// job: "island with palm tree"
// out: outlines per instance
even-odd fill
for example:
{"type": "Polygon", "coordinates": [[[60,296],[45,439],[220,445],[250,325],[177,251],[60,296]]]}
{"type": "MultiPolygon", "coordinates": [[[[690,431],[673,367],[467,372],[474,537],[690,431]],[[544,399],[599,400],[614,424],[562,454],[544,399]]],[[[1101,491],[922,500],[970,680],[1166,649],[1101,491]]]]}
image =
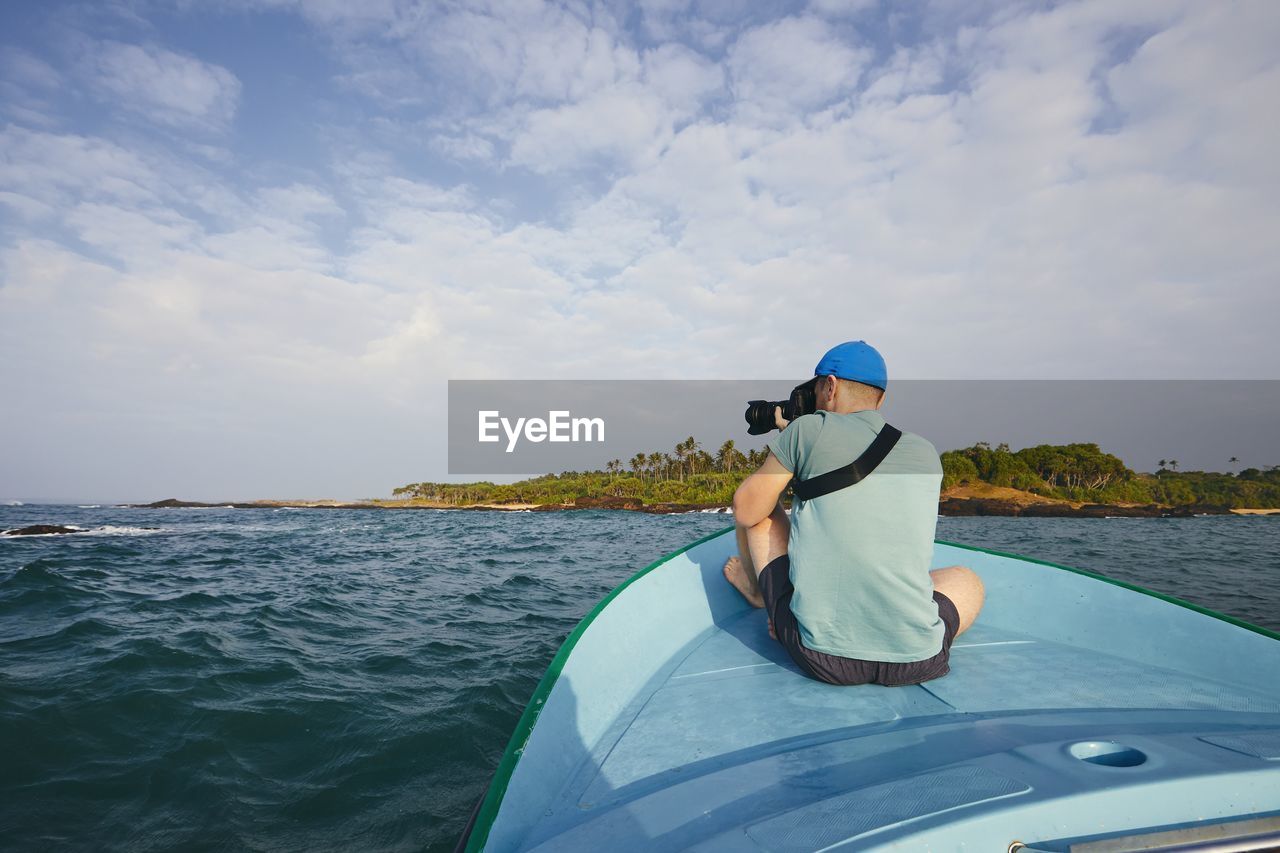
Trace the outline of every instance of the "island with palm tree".
{"type": "MultiPolygon", "coordinates": [[[[1155,472],[1139,473],[1095,443],[1032,446],[1015,451],[1005,444],[980,443],[941,454],[944,475],[940,513],[953,515],[1090,516],[1118,515],[1149,516],[1280,511],[1280,466],[1251,467],[1232,472],[1180,471],[1177,459],[1160,459],[1155,472]]],[[[475,482],[465,483],[416,482],[394,489],[392,500],[376,502],[383,506],[475,507],[534,509],[626,509],[661,512],[727,508],[740,481],[764,461],[765,449],[740,450],[732,439],[724,441],[713,454],[691,435],[669,451],[638,452],[627,460],[611,459],[602,470],[556,472],[512,483],[475,482]]],[[[1236,466],[1240,460],[1232,455],[1227,466],[1236,466]]]]}

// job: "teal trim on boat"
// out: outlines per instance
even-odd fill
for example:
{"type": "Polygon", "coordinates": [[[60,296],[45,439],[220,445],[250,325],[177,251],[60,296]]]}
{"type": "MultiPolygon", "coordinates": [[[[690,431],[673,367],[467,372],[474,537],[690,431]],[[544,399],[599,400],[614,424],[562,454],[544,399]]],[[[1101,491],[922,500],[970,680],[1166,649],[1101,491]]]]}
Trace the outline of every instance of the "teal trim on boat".
{"type": "Polygon", "coordinates": [[[515,767],[547,698],[560,675],[566,661],[586,629],[603,610],[629,586],[667,562],[704,543],[715,539],[734,529],[731,525],[723,529],[707,535],[678,550],[658,559],[623,582],[602,599],[577,625],[565,639],[533,693],[506,747],[478,813],[465,849],[469,853],[483,849],[515,767]]]}
{"type": "Polygon", "coordinates": [[[1280,649],[1275,632],[1158,592],[1072,567],[957,543],[937,541],[934,565],[969,563],[988,585],[985,614],[953,647],[951,675],[912,687],[833,688],[803,677],[764,632],[763,617],[725,584],[718,568],[735,549],[731,526],[659,559],[618,586],[582,619],[562,644],[517,724],[465,841],[467,851],[722,850],[811,850],[851,844],[859,849],[976,849],[1022,841],[1037,849],[1064,850],[1072,843],[1127,831],[1179,830],[1189,822],[1238,821],[1280,811],[1280,649]],[[731,725],[719,711],[734,708],[731,725]]]}

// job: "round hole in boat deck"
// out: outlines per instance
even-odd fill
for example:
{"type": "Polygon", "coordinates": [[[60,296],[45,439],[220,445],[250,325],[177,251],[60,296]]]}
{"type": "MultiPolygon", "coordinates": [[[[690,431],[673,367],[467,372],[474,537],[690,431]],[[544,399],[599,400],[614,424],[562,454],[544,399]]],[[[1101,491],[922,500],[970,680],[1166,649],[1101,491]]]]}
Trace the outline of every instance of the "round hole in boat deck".
{"type": "Polygon", "coordinates": [[[1147,755],[1140,750],[1119,743],[1107,741],[1087,741],[1070,744],[1067,752],[1077,759],[1098,765],[1117,767],[1133,767],[1146,763],[1147,755]]]}

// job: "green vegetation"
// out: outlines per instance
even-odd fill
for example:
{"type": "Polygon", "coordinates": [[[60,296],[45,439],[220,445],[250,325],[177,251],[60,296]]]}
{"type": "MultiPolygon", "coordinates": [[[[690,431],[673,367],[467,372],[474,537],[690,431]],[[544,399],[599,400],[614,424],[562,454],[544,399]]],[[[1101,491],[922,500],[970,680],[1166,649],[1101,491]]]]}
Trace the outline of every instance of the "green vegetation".
{"type": "Polygon", "coordinates": [[[714,455],[707,452],[692,436],[676,445],[672,453],[635,454],[625,465],[621,460],[611,460],[604,471],[563,472],[507,484],[484,482],[457,484],[423,482],[411,484],[395,489],[392,497],[458,506],[472,504],[571,504],[581,499],[620,498],[647,504],[666,503],[727,505],[743,479],[763,463],[767,453],[764,449],[741,452],[732,440],[725,441],[714,455]]]}
{"type": "Polygon", "coordinates": [[[1142,474],[1129,469],[1119,458],[1101,450],[1097,444],[1041,445],[1012,452],[1006,443],[993,447],[982,441],[974,446],[941,454],[944,472],[943,489],[965,484],[985,483],[1067,500],[1101,503],[1127,503],[1267,508],[1280,508],[1280,466],[1269,466],[1264,470],[1249,468],[1234,474],[1196,471],[1178,472],[1176,461],[1161,460],[1156,474],[1142,474]]]}
{"type": "MultiPolygon", "coordinates": [[[[1007,444],[982,443],[941,454],[944,490],[961,485],[987,484],[1018,489],[1053,498],[1085,502],[1280,508],[1280,466],[1244,469],[1235,474],[1177,470],[1177,462],[1162,460],[1156,474],[1131,471],[1120,458],[1102,451],[1097,444],[1040,445],[1012,451],[1007,444]]],[[[713,455],[691,436],[669,452],[639,453],[626,462],[611,460],[605,470],[550,474],[514,483],[414,483],[395,489],[392,497],[450,506],[481,504],[572,504],[583,499],[622,499],[648,505],[662,503],[728,505],[739,483],[765,460],[766,450],[739,451],[732,440],[725,441],[713,455]]]]}

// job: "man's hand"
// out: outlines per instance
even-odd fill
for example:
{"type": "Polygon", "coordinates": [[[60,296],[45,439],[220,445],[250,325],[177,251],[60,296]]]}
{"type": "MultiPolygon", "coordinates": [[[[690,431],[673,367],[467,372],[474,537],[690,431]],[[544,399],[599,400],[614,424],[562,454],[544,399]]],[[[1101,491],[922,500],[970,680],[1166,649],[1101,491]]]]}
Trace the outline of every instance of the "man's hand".
{"type": "Polygon", "coordinates": [[[774,414],[775,416],[775,424],[778,429],[782,431],[791,422],[783,418],[781,406],[775,406],[774,414]]]}

